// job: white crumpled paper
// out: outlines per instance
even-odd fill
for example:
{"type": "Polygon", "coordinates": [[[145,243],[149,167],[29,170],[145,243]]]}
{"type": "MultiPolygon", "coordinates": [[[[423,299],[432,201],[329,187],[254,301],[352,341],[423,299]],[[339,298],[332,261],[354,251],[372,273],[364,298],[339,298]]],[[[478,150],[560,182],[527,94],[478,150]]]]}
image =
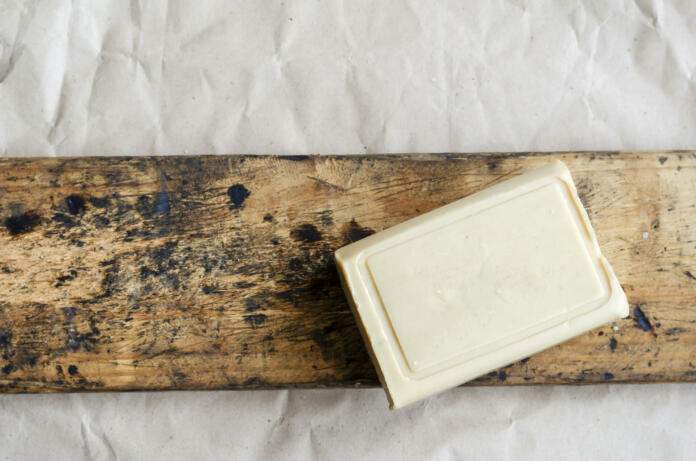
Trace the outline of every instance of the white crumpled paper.
{"type": "MultiPolygon", "coordinates": [[[[0,156],[208,153],[344,153],[694,148],[696,141],[696,3],[691,0],[543,1],[275,1],[125,2],[0,0],[0,156]]],[[[397,412],[389,413],[381,390],[325,390],[246,392],[187,392],[0,397],[0,459],[363,459],[460,459],[464,458],[513,459],[530,456],[567,459],[689,459],[696,450],[696,386],[670,385],[507,388],[460,388],[397,412]]]]}

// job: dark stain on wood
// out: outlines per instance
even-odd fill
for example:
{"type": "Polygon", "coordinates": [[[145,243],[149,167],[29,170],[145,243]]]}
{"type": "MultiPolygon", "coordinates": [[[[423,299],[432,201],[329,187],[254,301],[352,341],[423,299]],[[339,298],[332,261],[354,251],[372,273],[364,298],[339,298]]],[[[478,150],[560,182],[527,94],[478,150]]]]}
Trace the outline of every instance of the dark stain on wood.
{"type": "Polygon", "coordinates": [[[322,235],[317,228],[313,224],[305,223],[294,229],[290,230],[290,237],[294,240],[298,242],[307,243],[313,243],[322,240],[322,235]]]}
{"type": "Polygon", "coordinates": [[[288,265],[289,269],[295,271],[299,271],[303,270],[304,266],[304,264],[302,260],[298,258],[291,258],[288,265]]]}
{"type": "Polygon", "coordinates": [[[257,301],[252,298],[245,298],[245,304],[247,313],[248,312],[253,312],[257,310],[261,309],[261,305],[257,301]]]}
{"type": "Polygon", "coordinates": [[[615,351],[618,345],[618,341],[613,337],[611,337],[609,345],[610,345],[610,349],[613,353],[615,351]]]}
{"type": "Polygon", "coordinates": [[[687,331],[683,328],[679,327],[673,327],[666,329],[663,333],[664,335],[669,336],[678,335],[686,332],[687,331]]]}
{"type": "Polygon", "coordinates": [[[35,211],[30,211],[6,218],[4,222],[6,228],[10,235],[14,236],[26,233],[31,231],[40,224],[41,220],[40,215],[35,211]]]}
{"type": "Polygon", "coordinates": [[[87,352],[91,351],[93,346],[98,342],[100,333],[99,329],[96,326],[94,320],[90,318],[87,322],[88,326],[88,331],[80,331],[71,318],[66,318],[62,328],[66,336],[65,343],[66,349],[75,352],[81,349],[87,352]]]}
{"type": "Polygon", "coordinates": [[[258,377],[251,377],[247,379],[242,383],[243,387],[251,387],[249,388],[259,387],[263,385],[265,383],[258,377]]]}
{"type": "Polygon", "coordinates": [[[253,314],[251,315],[246,315],[244,316],[244,320],[251,325],[251,327],[255,329],[261,326],[265,323],[267,318],[265,314],[253,314]]]}
{"type": "Polygon", "coordinates": [[[240,184],[236,184],[227,188],[227,194],[229,198],[230,209],[238,209],[242,208],[245,201],[250,195],[249,191],[244,185],[240,184]]]}
{"type": "Polygon", "coordinates": [[[373,234],[374,234],[374,230],[360,226],[353,218],[351,221],[345,224],[342,231],[343,241],[344,245],[346,245],[360,240],[373,234]]]}
{"type": "Polygon", "coordinates": [[[77,271],[75,270],[70,270],[68,274],[62,275],[56,278],[57,282],[55,286],[58,287],[63,286],[64,283],[70,281],[74,280],[78,275],[77,271]]]}
{"type": "Polygon", "coordinates": [[[10,331],[4,328],[0,327],[0,347],[6,347],[10,345],[11,337],[12,337],[10,331]]]}
{"type": "Polygon", "coordinates": [[[99,208],[107,208],[109,203],[109,198],[106,196],[102,197],[89,197],[89,201],[94,207],[99,208]]]}
{"type": "Polygon", "coordinates": [[[653,326],[647,317],[644,313],[640,306],[636,306],[633,310],[633,316],[636,327],[644,331],[650,332],[655,336],[655,330],[653,326]]]}
{"type": "Polygon", "coordinates": [[[52,221],[66,228],[72,228],[78,225],[76,221],[71,217],[63,213],[56,213],[51,217],[52,221]]]}
{"type": "Polygon", "coordinates": [[[161,214],[165,214],[169,213],[170,209],[169,197],[166,189],[164,181],[162,183],[162,189],[159,195],[156,208],[157,213],[161,214]]]}
{"type": "Polygon", "coordinates": [[[84,211],[86,207],[86,201],[82,196],[74,194],[70,194],[66,199],[66,205],[68,210],[70,214],[76,215],[84,211]]]}
{"type": "Polygon", "coordinates": [[[321,222],[324,227],[331,227],[334,225],[333,216],[333,212],[330,210],[325,210],[319,213],[319,218],[321,222]]]}
{"type": "Polygon", "coordinates": [[[696,276],[695,276],[689,271],[684,271],[684,274],[689,278],[693,280],[696,280],[696,276]]]}
{"type": "Polygon", "coordinates": [[[311,338],[320,348],[323,360],[328,361],[332,361],[334,358],[336,349],[336,332],[340,331],[341,327],[337,322],[332,322],[332,323],[320,329],[314,329],[311,333],[311,338]]]}
{"type": "Polygon", "coordinates": [[[279,158],[277,159],[295,162],[303,162],[309,160],[311,157],[307,155],[280,155],[276,157],[279,158]]]}

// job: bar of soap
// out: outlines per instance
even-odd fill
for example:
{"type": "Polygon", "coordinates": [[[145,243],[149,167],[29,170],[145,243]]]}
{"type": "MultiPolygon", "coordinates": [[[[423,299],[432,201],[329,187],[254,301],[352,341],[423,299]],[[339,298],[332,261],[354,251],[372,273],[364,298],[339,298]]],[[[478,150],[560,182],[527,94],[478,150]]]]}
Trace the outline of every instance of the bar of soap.
{"type": "Polygon", "coordinates": [[[509,180],[339,249],[335,256],[344,289],[392,408],[399,408],[463,383],[555,345],[589,330],[628,315],[628,304],[624,293],[611,267],[602,255],[588,217],[579,199],[569,171],[563,163],[556,162],[509,180]]]}

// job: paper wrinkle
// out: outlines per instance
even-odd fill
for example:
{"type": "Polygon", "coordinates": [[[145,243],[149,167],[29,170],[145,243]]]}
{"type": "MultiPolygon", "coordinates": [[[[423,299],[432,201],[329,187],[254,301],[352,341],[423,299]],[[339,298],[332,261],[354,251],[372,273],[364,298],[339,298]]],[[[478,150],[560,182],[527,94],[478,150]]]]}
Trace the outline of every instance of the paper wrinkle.
{"type": "Polygon", "coordinates": [[[53,44],[56,48],[55,57],[56,59],[52,65],[47,66],[59,81],[54,87],[52,91],[48,84],[46,89],[53,92],[53,95],[49,93],[44,96],[48,105],[44,107],[44,111],[48,116],[48,121],[49,130],[47,136],[49,143],[53,145],[60,144],[55,138],[56,129],[61,122],[63,112],[65,105],[65,85],[66,71],[69,59],[68,54],[70,39],[72,34],[73,12],[71,8],[64,21],[64,26],[60,25],[62,21],[58,21],[59,25],[58,36],[65,41],[56,40],[53,44]]]}
{"type": "Polygon", "coordinates": [[[87,459],[100,459],[118,460],[118,457],[106,434],[102,432],[98,434],[92,429],[91,424],[87,421],[82,421],[80,429],[81,439],[82,445],[87,459]]]}
{"type": "Polygon", "coordinates": [[[653,29],[657,29],[659,25],[660,21],[659,22],[660,13],[658,10],[663,10],[663,2],[660,0],[635,0],[635,3],[629,3],[629,5],[634,5],[645,19],[648,25],[653,29]]]}
{"type": "Polygon", "coordinates": [[[689,148],[696,140],[693,80],[696,63],[693,2],[674,1],[558,4],[443,2],[425,5],[409,0],[384,2],[376,6],[357,2],[296,2],[263,6],[227,2],[200,7],[178,2],[101,5],[56,0],[50,8],[36,9],[33,3],[10,5],[3,21],[0,97],[0,129],[9,132],[0,141],[2,155],[46,155],[179,153],[194,152],[217,153],[317,153],[645,148],[689,148]]]}
{"type": "MultiPolygon", "coordinates": [[[[381,7],[365,21],[356,20],[353,5],[324,6],[321,13],[309,2],[269,9],[262,23],[239,24],[234,14],[209,15],[211,20],[183,21],[182,16],[192,16],[185,5],[177,4],[164,13],[135,2],[127,10],[130,27],[107,27],[109,36],[131,35],[131,45],[120,50],[137,66],[133,71],[116,55],[103,52],[101,64],[92,79],[87,134],[75,109],[62,113],[53,148],[58,154],[71,148],[87,152],[102,147],[94,142],[101,132],[107,145],[119,145],[118,136],[131,139],[114,153],[155,152],[272,152],[282,145],[287,153],[438,150],[498,150],[539,146],[545,151],[567,142],[568,148],[583,149],[583,143],[609,148],[621,138],[631,143],[631,135],[659,131],[652,122],[622,134],[614,122],[627,108],[624,99],[637,100],[633,104],[662,112],[668,99],[680,107],[692,92],[689,73],[670,70],[676,58],[686,70],[694,52],[668,34],[646,35],[647,47],[635,46],[633,50],[674,48],[658,67],[652,64],[652,55],[638,54],[628,68],[653,73],[622,86],[620,80],[631,72],[613,72],[617,60],[603,52],[613,36],[630,38],[631,28],[648,26],[652,5],[643,6],[645,11],[624,3],[612,8],[584,3],[558,7],[542,17],[542,9],[520,3],[503,10],[476,8],[427,7],[411,2],[396,2],[381,7]],[[569,130],[548,118],[560,110],[571,123],[582,113],[582,126],[574,126],[571,141],[561,141],[569,130]],[[136,84],[123,99],[117,97],[125,85],[107,81],[119,66],[136,84]],[[257,54],[224,47],[228,38],[234,43],[239,29],[253,44],[257,54]],[[630,95],[655,87],[659,111],[653,101],[641,102],[630,95]],[[240,83],[252,78],[254,94],[230,90],[232,82],[240,83]],[[574,43],[563,49],[555,44],[569,25],[574,43]],[[654,72],[656,68],[670,77],[672,92],[658,89],[665,79],[654,72]],[[545,86],[534,83],[545,79],[551,84],[552,98],[544,98],[545,86]],[[129,101],[135,110],[118,107],[120,99],[129,101]],[[566,64],[576,58],[580,76],[566,64]],[[576,90],[585,87],[589,95],[584,102],[576,90]],[[112,120],[102,108],[107,107],[122,120],[112,120]],[[335,104],[318,104],[332,94],[335,104]],[[331,24],[312,37],[311,29],[331,24]],[[542,110],[538,119],[528,112],[536,108],[542,110]],[[525,95],[536,98],[536,103],[524,102],[525,95]],[[477,82],[463,77],[479,73],[477,82]],[[136,117],[129,124],[129,111],[136,117]]],[[[655,14],[660,32],[665,21],[681,34],[689,33],[664,11],[672,11],[662,3],[655,14]]],[[[84,107],[78,98],[64,91],[65,105],[84,107]]],[[[693,109],[685,106],[679,116],[692,121],[693,109]]],[[[669,142],[679,137],[657,133],[669,142]]],[[[91,82],[90,73],[83,70],[84,82],[91,82]]]]}
{"type": "Polygon", "coordinates": [[[33,13],[33,9],[27,10],[35,5],[17,4],[15,10],[11,10],[10,7],[5,8],[11,13],[6,14],[4,18],[0,20],[3,27],[0,27],[0,67],[0,83],[1,85],[14,69],[16,62],[21,55],[24,48],[23,44],[26,33],[26,26],[28,19],[33,13]],[[14,29],[14,35],[12,38],[3,36],[11,29],[11,25],[7,24],[12,18],[11,11],[16,12],[16,26],[14,29]]]}

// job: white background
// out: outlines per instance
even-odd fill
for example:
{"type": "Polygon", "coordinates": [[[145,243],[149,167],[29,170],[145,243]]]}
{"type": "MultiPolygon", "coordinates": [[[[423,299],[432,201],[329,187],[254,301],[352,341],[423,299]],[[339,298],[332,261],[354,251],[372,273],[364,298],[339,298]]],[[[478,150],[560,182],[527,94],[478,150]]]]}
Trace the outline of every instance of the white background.
{"type": "MultiPolygon", "coordinates": [[[[0,1],[0,156],[208,153],[343,153],[643,149],[696,148],[696,2],[691,0],[541,1],[274,1],[127,2],[114,1],[0,1]]],[[[242,392],[197,392],[0,396],[0,459],[360,459],[517,459],[529,457],[567,459],[692,459],[696,449],[696,388],[695,384],[568,387],[460,388],[397,412],[388,412],[382,390],[322,390],[242,392]]]]}

